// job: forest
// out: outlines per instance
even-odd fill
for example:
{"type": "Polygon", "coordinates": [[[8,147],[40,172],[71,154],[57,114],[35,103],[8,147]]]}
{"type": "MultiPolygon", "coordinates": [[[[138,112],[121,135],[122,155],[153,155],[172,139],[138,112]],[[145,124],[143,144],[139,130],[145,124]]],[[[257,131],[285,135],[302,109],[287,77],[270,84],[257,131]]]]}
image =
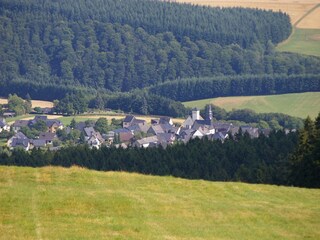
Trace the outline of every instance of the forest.
{"type": "MultiPolygon", "coordinates": [[[[320,58],[295,54],[275,52],[274,46],[289,36],[292,30],[289,17],[284,13],[253,9],[229,8],[211,8],[157,1],[139,0],[99,0],[87,1],[83,0],[55,1],[44,0],[38,1],[1,0],[0,9],[0,55],[2,60],[0,66],[0,94],[16,93],[23,96],[29,93],[32,98],[39,98],[48,100],[61,99],[68,93],[74,93],[78,90],[85,93],[95,93],[97,89],[109,92],[126,92],[134,89],[152,86],[170,81],[176,82],[188,78],[202,78],[232,77],[239,75],[253,75],[258,79],[265,79],[264,75],[283,75],[284,79],[309,74],[316,75],[320,73],[320,58]]],[[[320,90],[319,86],[313,84],[312,90],[320,90]]],[[[243,95],[248,93],[243,85],[243,95]]],[[[295,88],[287,91],[303,91],[295,88]]],[[[272,94],[278,90],[270,90],[272,94]]],[[[282,87],[283,93],[287,88],[282,87]]]]}
{"type": "Polygon", "coordinates": [[[68,167],[75,165],[102,171],[122,171],[158,175],[169,175],[191,179],[202,179],[214,181],[239,181],[251,183],[257,183],[300,186],[305,187],[320,188],[320,165],[318,160],[320,155],[320,113],[314,121],[307,117],[304,123],[304,127],[298,133],[292,132],[287,134],[283,131],[274,131],[267,137],[262,134],[256,139],[251,139],[247,133],[242,133],[241,128],[235,136],[228,139],[224,142],[207,140],[207,138],[190,140],[187,144],[178,144],[165,148],[127,148],[129,149],[103,147],[99,150],[90,148],[86,145],[79,145],[62,149],[55,152],[37,149],[27,152],[21,149],[17,149],[11,152],[4,148],[0,149],[0,165],[30,166],[37,167],[50,165],[68,167]]]}
{"type": "Polygon", "coordinates": [[[272,75],[248,75],[226,76],[182,79],[173,81],[169,81],[150,87],[149,91],[154,94],[170,98],[177,101],[189,101],[193,100],[227,96],[238,96],[261,95],[279,94],[288,93],[315,91],[320,91],[320,74],[295,74],[291,75],[279,74],[280,75],[274,74],[272,75]]]}

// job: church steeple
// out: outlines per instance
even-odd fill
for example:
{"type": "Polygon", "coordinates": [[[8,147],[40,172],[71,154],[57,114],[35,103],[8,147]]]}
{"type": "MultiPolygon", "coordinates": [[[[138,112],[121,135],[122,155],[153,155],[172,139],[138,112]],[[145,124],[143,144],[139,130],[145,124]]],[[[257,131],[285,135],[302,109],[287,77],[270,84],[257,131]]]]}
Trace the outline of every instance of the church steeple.
{"type": "Polygon", "coordinates": [[[211,104],[209,104],[209,106],[207,108],[206,119],[209,120],[210,120],[210,123],[212,121],[213,117],[211,104]]]}

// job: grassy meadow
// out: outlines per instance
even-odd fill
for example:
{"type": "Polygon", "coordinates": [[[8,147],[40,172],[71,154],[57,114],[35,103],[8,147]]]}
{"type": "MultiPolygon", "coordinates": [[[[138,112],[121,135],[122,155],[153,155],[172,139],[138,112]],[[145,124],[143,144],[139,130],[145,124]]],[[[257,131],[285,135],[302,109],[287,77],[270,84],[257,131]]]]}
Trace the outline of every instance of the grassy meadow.
{"type": "Polygon", "coordinates": [[[97,172],[74,167],[70,169],[52,167],[38,168],[10,167],[0,167],[0,239],[262,239],[320,239],[320,208],[319,204],[320,194],[320,189],[309,189],[237,183],[210,182],[199,180],[186,180],[170,177],[159,177],[119,172],[97,172]]]}
{"type": "Polygon", "coordinates": [[[211,103],[225,109],[229,111],[233,109],[251,109],[257,112],[262,113],[276,112],[298,117],[305,118],[309,115],[310,117],[315,118],[320,111],[320,92],[308,92],[306,93],[299,93],[278,95],[256,96],[227,97],[216,98],[199,100],[196,101],[184,102],[184,105],[188,107],[194,107],[203,108],[207,104],[211,103]]]}
{"type": "Polygon", "coordinates": [[[277,50],[284,52],[292,52],[316,56],[320,56],[320,29],[303,29],[295,28],[294,32],[288,40],[281,44],[277,47],[277,50]]]}

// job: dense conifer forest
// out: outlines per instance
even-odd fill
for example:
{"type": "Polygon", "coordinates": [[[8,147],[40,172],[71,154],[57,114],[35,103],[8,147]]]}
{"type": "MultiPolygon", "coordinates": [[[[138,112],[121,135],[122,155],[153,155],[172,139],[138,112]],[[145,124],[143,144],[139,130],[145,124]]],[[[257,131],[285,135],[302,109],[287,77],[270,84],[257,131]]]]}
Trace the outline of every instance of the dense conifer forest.
{"type": "MultiPolygon", "coordinates": [[[[232,8],[228,9],[213,8],[146,0],[102,0],[36,1],[0,0],[0,54],[1,58],[0,71],[1,96],[8,93],[30,94],[32,98],[39,98],[51,100],[64,97],[67,92],[84,91],[95,92],[96,88],[113,92],[124,91],[151,86],[167,81],[178,80],[184,78],[208,78],[221,76],[252,75],[261,82],[264,78],[263,74],[283,74],[285,79],[296,75],[319,74],[320,58],[284,53],[275,53],[274,45],[286,39],[291,32],[290,18],[285,13],[251,9],[232,8]]],[[[242,94],[251,94],[239,80],[240,89],[244,89],[242,94]]],[[[312,84],[312,90],[319,90],[318,85],[312,84]]],[[[278,93],[277,89],[270,89],[270,93],[278,93]]],[[[295,88],[287,92],[302,90],[295,88]]]]}

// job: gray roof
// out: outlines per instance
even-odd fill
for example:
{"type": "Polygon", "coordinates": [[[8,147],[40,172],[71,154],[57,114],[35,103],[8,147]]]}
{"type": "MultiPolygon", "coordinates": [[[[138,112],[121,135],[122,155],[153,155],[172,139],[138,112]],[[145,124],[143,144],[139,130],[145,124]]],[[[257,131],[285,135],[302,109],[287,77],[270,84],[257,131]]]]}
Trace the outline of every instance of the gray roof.
{"type": "Polygon", "coordinates": [[[13,127],[25,127],[29,125],[29,120],[17,120],[13,123],[13,127]]]}
{"type": "Polygon", "coordinates": [[[138,140],[137,141],[140,145],[153,143],[158,143],[158,141],[159,141],[157,136],[153,136],[149,137],[138,140]]]}
{"type": "Polygon", "coordinates": [[[33,139],[35,140],[31,140],[31,145],[32,143],[34,147],[42,147],[46,146],[46,141],[41,139],[33,139]]]}
{"type": "Polygon", "coordinates": [[[41,116],[38,115],[36,116],[35,116],[33,120],[37,121],[40,120],[46,121],[48,119],[47,116],[43,116],[39,115],[41,116]]]}
{"type": "Polygon", "coordinates": [[[86,135],[86,136],[91,137],[93,133],[94,135],[95,131],[93,127],[86,127],[83,129],[86,135]]]}
{"type": "Polygon", "coordinates": [[[75,129],[79,130],[80,131],[84,131],[82,130],[86,127],[86,123],[84,122],[80,122],[76,123],[75,129]]]}
{"type": "Polygon", "coordinates": [[[136,118],[132,115],[128,115],[124,118],[123,122],[131,122],[136,118]]]}
{"type": "Polygon", "coordinates": [[[13,147],[17,147],[20,146],[25,148],[28,147],[29,143],[29,139],[23,139],[17,138],[13,138],[11,146],[13,147]]]}
{"type": "Polygon", "coordinates": [[[14,138],[23,139],[27,139],[27,137],[21,132],[19,132],[15,134],[14,137],[14,138]]]}
{"type": "Polygon", "coordinates": [[[56,138],[56,134],[54,133],[47,132],[43,132],[39,134],[39,138],[40,140],[51,141],[55,138],[56,138]]]}

